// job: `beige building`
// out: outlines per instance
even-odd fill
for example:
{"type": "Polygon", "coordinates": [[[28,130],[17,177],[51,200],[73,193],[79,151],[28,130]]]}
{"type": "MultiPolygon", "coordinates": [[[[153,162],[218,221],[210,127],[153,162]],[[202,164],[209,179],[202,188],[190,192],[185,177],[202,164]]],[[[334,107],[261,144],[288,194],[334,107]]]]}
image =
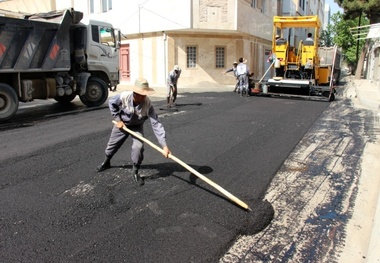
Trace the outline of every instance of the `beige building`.
{"type": "Polygon", "coordinates": [[[8,10],[16,12],[27,13],[33,13],[46,12],[57,9],[56,8],[55,1],[49,0],[1,0],[0,3],[0,9],[8,10]]]}
{"type": "Polygon", "coordinates": [[[274,0],[165,0],[146,1],[128,0],[128,9],[124,2],[113,0],[111,9],[104,13],[99,10],[104,10],[104,6],[94,7],[91,16],[108,20],[121,29],[124,36],[121,53],[121,70],[122,80],[126,82],[132,82],[137,78],[142,76],[150,80],[153,85],[165,85],[168,73],[175,65],[179,65],[182,70],[180,81],[180,85],[198,86],[212,86],[216,84],[235,84],[235,79],[230,75],[221,74],[227,69],[232,67],[233,62],[242,57],[247,59],[250,70],[254,73],[256,78],[261,78],[268,67],[267,58],[271,48],[272,22],[273,15],[277,15],[278,6],[280,1],[274,0]]]}

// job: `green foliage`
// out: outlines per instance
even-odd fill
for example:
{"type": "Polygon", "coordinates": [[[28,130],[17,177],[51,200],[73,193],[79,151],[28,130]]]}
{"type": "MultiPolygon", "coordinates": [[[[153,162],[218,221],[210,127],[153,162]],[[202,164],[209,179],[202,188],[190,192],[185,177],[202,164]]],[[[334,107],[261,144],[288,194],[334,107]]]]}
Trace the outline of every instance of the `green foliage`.
{"type": "MultiPolygon", "coordinates": [[[[344,9],[344,19],[348,21],[349,20],[366,17],[366,23],[362,23],[361,19],[359,25],[380,23],[380,17],[379,15],[380,11],[380,0],[335,0],[338,5],[344,9]]],[[[364,64],[366,49],[369,45],[370,40],[367,39],[365,42],[365,48],[362,49],[363,43],[361,43],[365,40],[358,41],[359,43],[358,48],[355,55],[357,66],[355,74],[355,78],[360,79],[361,77],[364,64]],[[358,53],[358,51],[361,50],[360,59],[358,53]]],[[[346,50],[345,54],[347,59],[351,63],[352,58],[351,56],[352,50],[346,50]]]]}
{"type": "Polygon", "coordinates": [[[335,0],[335,1],[338,5],[344,9],[344,15],[345,19],[353,19],[359,17],[363,12],[368,19],[369,19],[370,23],[371,24],[380,22],[380,15],[379,17],[380,9],[380,1],[378,0],[335,0]]]}
{"type": "Polygon", "coordinates": [[[327,47],[334,46],[333,37],[334,33],[332,32],[332,28],[330,24],[329,23],[326,30],[322,30],[320,36],[321,46],[325,46],[327,47]]]}
{"type": "MultiPolygon", "coordinates": [[[[360,51],[365,42],[364,39],[358,41],[358,36],[354,36],[351,29],[355,28],[359,26],[359,17],[354,19],[344,19],[346,16],[339,12],[334,14],[331,18],[331,27],[330,29],[333,36],[333,40],[332,42],[342,49],[342,53],[345,59],[350,66],[354,66],[357,64],[358,56],[357,51],[360,51]],[[359,41],[359,48],[357,45],[359,41]]],[[[368,19],[364,17],[360,17],[360,26],[367,25],[369,24],[368,19]]]]}

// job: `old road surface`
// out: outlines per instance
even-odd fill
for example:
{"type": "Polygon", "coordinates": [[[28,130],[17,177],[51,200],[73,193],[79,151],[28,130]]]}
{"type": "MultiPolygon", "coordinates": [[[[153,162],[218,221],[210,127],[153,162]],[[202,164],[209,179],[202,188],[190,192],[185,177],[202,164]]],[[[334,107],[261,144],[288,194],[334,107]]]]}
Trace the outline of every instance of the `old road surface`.
{"type": "MultiPolygon", "coordinates": [[[[17,123],[0,124],[0,248],[1,262],[237,262],[269,262],[273,256],[277,262],[286,261],[287,257],[299,262],[317,262],[339,245],[334,234],[326,235],[326,231],[338,232],[349,216],[347,205],[352,194],[360,151],[355,149],[371,138],[371,130],[364,114],[352,108],[345,97],[340,95],[334,103],[300,100],[257,97],[242,98],[231,92],[182,93],[179,99],[178,112],[157,109],[164,103],[162,99],[153,101],[166,129],[168,142],[174,155],[249,205],[252,211],[247,212],[213,188],[177,164],[146,145],[142,174],[146,184],[140,187],[134,183],[131,175],[130,140],[126,142],[112,160],[112,168],[100,173],[95,172],[95,167],[103,161],[105,147],[112,127],[110,112],[105,108],[91,111],[71,110],[66,114],[54,114],[55,106],[52,114],[36,113],[35,117],[22,118],[18,116],[17,123]],[[275,227],[267,228],[276,213],[290,215],[275,227]],[[294,237],[295,225],[302,228],[300,242],[292,242],[284,238],[294,237]],[[271,232],[282,231],[284,239],[270,240],[271,232]],[[279,199],[295,201],[287,207],[278,206],[279,199]],[[303,213],[304,209],[314,205],[318,208],[314,214],[303,213]],[[299,177],[296,172],[310,171],[306,177],[299,177]],[[301,149],[300,154],[292,156],[294,148],[301,149]],[[328,183],[333,177],[337,180],[335,186],[328,183]],[[270,184],[274,189],[268,197],[267,191],[270,184]],[[340,223],[330,224],[338,218],[340,223]]],[[[156,144],[150,125],[146,122],[145,137],[156,144]]]]}

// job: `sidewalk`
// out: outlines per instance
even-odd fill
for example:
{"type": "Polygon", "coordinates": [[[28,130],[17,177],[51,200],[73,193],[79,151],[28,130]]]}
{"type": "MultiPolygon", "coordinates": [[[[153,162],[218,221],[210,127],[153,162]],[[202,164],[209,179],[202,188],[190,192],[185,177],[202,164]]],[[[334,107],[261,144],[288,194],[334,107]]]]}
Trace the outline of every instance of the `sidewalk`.
{"type": "Polygon", "coordinates": [[[348,85],[349,88],[353,86],[355,89],[356,96],[361,105],[365,108],[367,108],[373,110],[377,113],[379,114],[380,112],[380,85],[376,86],[376,83],[369,81],[371,80],[363,79],[356,79],[355,80],[353,76],[347,76],[349,79],[351,85],[348,85]]]}
{"type": "MultiPolygon", "coordinates": [[[[380,191],[378,183],[373,185],[373,180],[379,178],[380,172],[379,162],[380,150],[379,137],[376,142],[368,143],[368,147],[364,150],[363,156],[361,181],[359,188],[364,188],[359,190],[351,225],[360,225],[360,221],[363,221],[365,216],[373,209],[374,216],[372,222],[372,226],[368,226],[370,234],[362,234],[366,230],[351,228],[352,232],[357,232],[350,235],[355,238],[347,237],[345,251],[342,252],[343,257],[340,262],[350,259],[350,255],[361,248],[356,244],[364,235],[366,243],[369,237],[369,244],[366,253],[365,262],[371,263],[380,261],[380,191]],[[370,202],[372,197],[373,203],[370,202]]],[[[366,79],[357,80],[352,76],[347,76],[346,92],[346,96],[351,99],[356,107],[365,108],[374,111],[375,118],[374,122],[377,127],[379,126],[380,116],[380,86],[366,79]]]]}

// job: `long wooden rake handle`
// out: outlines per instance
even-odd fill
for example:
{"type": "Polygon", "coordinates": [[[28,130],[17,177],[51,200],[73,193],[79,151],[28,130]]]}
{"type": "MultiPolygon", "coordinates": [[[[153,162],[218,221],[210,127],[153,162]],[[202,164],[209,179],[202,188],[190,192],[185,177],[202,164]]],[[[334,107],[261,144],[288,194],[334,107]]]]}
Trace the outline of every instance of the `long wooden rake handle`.
{"type": "MultiPolygon", "coordinates": [[[[234,202],[243,208],[247,210],[251,210],[248,205],[233,195],[223,188],[194,169],[173,155],[169,153],[169,158],[178,163],[189,171],[193,174],[218,190],[232,201],[234,202]]],[[[155,149],[163,154],[165,153],[164,150],[159,147],[147,139],[140,135],[132,131],[125,126],[123,126],[123,130],[124,130],[132,135],[145,142],[155,149]]],[[[112,122],[115,124],[118,122],[114,121],[112,122]]]]}

